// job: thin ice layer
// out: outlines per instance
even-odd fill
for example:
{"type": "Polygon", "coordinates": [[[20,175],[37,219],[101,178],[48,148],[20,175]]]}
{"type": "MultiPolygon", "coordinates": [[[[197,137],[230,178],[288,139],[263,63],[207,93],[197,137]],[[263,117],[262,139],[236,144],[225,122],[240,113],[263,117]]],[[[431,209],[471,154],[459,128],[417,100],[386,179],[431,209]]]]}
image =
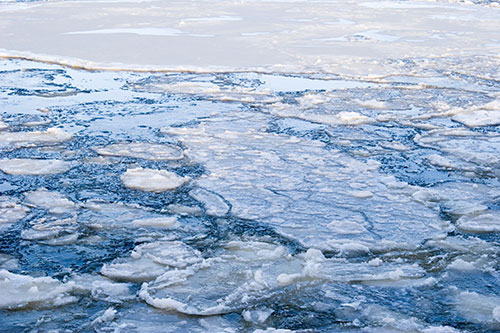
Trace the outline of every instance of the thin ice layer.
{"type": "Polygon", "coordinates": [[[69,170],[71,166],[70,163],[65,161],[52,159],[28,159],[16,158],[14,159],[4,159],[0,160],[0,170],[7,174],[16,175],[39,175],[54,174],[63,173],[69,170]]]}
{"type": "Polygon", "coordinates": [[[131,143],[118,143],[103,147],[97,147],[93,149],[99,154],[106,156],[123,156],[157,161],[168,160],[179,160],[183,158],[182,150],[173,145],[165,144],[159,144],[144,142],[133,142],[131,143]]]}
{"type": "MultiPolygon", "coordinates": [[[[280,233],[298,241],[307,247],[315,247],[348,253],[400,247],[416,247],[426,239],[444,236],[450,228],[449,224],[441,220],[436,212],[412,200],[411,194],[416,190],[406,184],[378,171],[379,163],[371,159],[359,160],[344,152],[325,148],[323,143],[306,139],[270,133],[262,129],[269,120],[268,115],[254,114],[250,120],[238,114],[229,114],[220,121],[206,121],[195,127],[183,128],[163,128],[163,133],[174,136],[190,149],[185,151],[189,158],[204,165],[207,171],[206,175],[194,182],[213,197],[220,197],[220,202],[231,204],[231,213],[240,218],[258,220],[273,227],[280,233]],[[340,225],[349,225],[351,233],[344,232],[340,225]]],[[[215,205],[216,201],[211,199],[210,204],[215,205]]]]}
{"type": "Polygon", "coordinates": [[[189,180],[189,177],[180,177],[174,173],[164,170],[158,170],[142,168],[136,168],[132,169],[129,169],[120,177],[125,187],[132,189],[151,192],[161,192],[175,189],[181,186],[189,180]]]}

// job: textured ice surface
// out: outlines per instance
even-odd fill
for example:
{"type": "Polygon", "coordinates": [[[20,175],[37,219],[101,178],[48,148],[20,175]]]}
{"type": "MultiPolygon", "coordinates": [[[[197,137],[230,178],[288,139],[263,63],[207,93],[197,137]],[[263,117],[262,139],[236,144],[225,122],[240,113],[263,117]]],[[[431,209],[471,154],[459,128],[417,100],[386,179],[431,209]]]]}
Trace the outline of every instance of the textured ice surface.
{"type": "Polygon", "coordinates": [[[155,281],[143,285],[140,294],[145,301],[156,307],[188,314],[203,315],[211,315],[229,312],[262,302],[276,294],[284,287],[288,287],[293,284],[300,288],[300,283],[306,282],[306,284],[331,281],[354,282],[369,282],[396,281],[421,277],[423,272],[417,267],[394,267],[387,265],[380,266],[375,271],[367,264],[349,264],[344,260],[330,260],[325,258],[320,251],[312,249],[294,258],[287,254],[285,249],[260,242],[230,242],[225,246],[226,250],[217,257],[179,271],[170,271],[157,277],[155,281]]]}
{"type": "Polygon", "coordinates": [[[500,305],[500,299],[497,295],[491,296],[482,295],[475,292],[464,291],[459,293],[457,297],[457,308],[463,316],[470,320],[482,323],[490,323],[496,328],[500,327],[499,313],[500,305]]]}
{"type": "Polygon", "coordinates": [[[71,165],[70,163],[61,160],[47,159],[36,159],[16,158],[14,159],[4,159],[0,160],[0,170],[7,174],[16,175],[39,175],[54,174],[63,173],[70,169],[71,165]]]}
{"type": "Polygon", "coordinates": [[[382,174],[378,171],[379,165],[374,159],[363,163],[340,151],[330,150],[326,153],[322,143],[300,139],[292,140],[286,136],[255,130],[253,123],[264,120],[264,116],[257,116],[250,120],[232,114],[230,131],[217,122],[205,122],[196,127],[183,129],[182,135],[176,128],[163,128],[163,133],[180,136],[179,140],[190,148],[186,153],[191,159],[204,164],[210,174],[195,181],[204,188],[205,198],[213,197],[214,204],[218,201],[218,213],[211,214],[225,214],[226,206],[214,193],[210,194],[209,190],[220,195],[231,204],[231,212],[240,218],[261,220],[273,226],[281,233],[298,240],[307,247],[313,246],[338,251],[381,249],[395,247],[414,247],[424,240],[443,235],[450,229],[434,212],[411,200],[412,189],[406,184],[398,182],[391,176],[382,174]],[[342,223],[354,220],[359,221],[364,230],[346,237],[345,232],[335,233],[334,220],[342,223]],[[332,209],[336,200],[341,200],[341,204],[332,209]],[[385,206],[389,198],[391,206],[385,206]],[[252,160],[251,164],[245,163],[248,159],[252,160]]]}
{"type": "Polygon", "coordinates": [[[173,217],[157,217],[159,218],[140,219],[132,221],[132,224],[137,225],[135,226],[153,227],[172,229],[173,229],[179,226],[179,224],[177,218],[173,217]]]}

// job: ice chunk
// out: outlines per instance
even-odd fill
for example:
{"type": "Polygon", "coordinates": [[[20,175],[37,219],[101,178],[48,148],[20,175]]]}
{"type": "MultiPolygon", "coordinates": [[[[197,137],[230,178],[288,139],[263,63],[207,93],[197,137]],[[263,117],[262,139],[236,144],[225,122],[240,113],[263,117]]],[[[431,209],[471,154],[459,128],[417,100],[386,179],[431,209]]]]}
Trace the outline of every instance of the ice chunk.
{"type": "Polygon", "coordinates": [[[259,323],[261,324],[265,322],[274,311],[275,310],[265,308],[264,309],[248,310],[243,311],[242,314],[244,319],[248,322],[254,322],[259,323]]]}
{"type": "Polygon", "coordinates": [[[65,245],[73,243],[79,238],[78,225],[76,222],[76,216],[73,216],[65,219],[59,219],[54,217],[44,218],[32,221],[30,223],[31,228],[23,230],[21,233],[21,237],[26,240],[43,242],[48,245],[58,246],[59,245],[65,245]]]}
{"type": "Polygon", "coordinates": [[[132,223],[133,224],[137,226],[152,227],[171,229],[177,228],[180,225],[176,217],[158,217],[156,218],[143,219],[133,220],[132,223]]]}
{"type": "Polygon", "coordinates": [[[489,296],[483,295],[473,292],[463,291],[457,297],[457,302],[456,306],[458,310],[464,317],[473,322],[482,323],[498,323],[498,309],[500,306],[500,297],[496,296],[489,296]]]}
{"type": "Polygon", "coordinates": [[[0,254],[0,269],[11,270],[9,271],[16,270],[19,268],[18,264],[18,260],[14,257],[13,256],[1,253],[0,254]]]}
{"type": "MultiPolygon", "coordinates": [[[[374,121],[367,117],[356,112],[350,111],[344,111],[334,115],[326,114],[310,114],[302,113],[298,115],[298,118],[310,121],[332,125],[360,125],[370,123],[374,121]]],[[[284,116],[285,114],[281,113],[280,115],[284,116]]]]}
{"type": "Polygon", "coordinates": [[[457,222],[457,226],[462,230],[468,232],[474,232],[478,233],[487,232],[500,232],[500,212],[496,211],[489,211],[477,216],[462,216],[457,222]]]}
{"type": "Polygon", "coordinates": [[[79,292],[86,292],[90,294],[93,299],[109,302],[120,303],[120,302],[133,299],[136,296],[130,292],[131,283],[117,283],[105,277],[98,275],[85,274],[83,275],[79,275],[73,276],[67,279],[69,282],[74,283],[75,289],[79,292]]]}
{"type": "Polygon", "coordinates": [[[169,211],[174,214],[177,214],[183,216],[190,216],[188,215],[198,216],[202,214],[202,210],[197,206],[189,206],[178,204],[171,204],[167,206],[168,211],[169,211]]]}
{"type": "Polygon", "coordinates": [[[92,321],[91,325],[93,326],[107,322],[114,320],[117,312],[115,309],[110,307],[111,308],[106,309],[103,314],[92,321]]]}
{"type": "Polygon", "coordinates": [[[47,159],[4,159],[0,160],[0,169],[5,173],[13,175],[39,175],[52,174],[63,173],[69,170],[71,166],[70,162],[61,161],[63,160],[47,159]]]}
{"type": "Polygon", "coordinates": [[[61,129],[57,128],[50,128],[45,131],[21,132],[6,132],[0,133],[0,148],[10,148],[31,147],[36,146],[41,144],[54,143],[58,143],[70,140],[73,135],[61,129]]]}
{"type": "Polygon", "coordinates": [[[101,274],[110,278],[117,280],[140,282],[151,280],[173,268],[183,268],[198,263],[202,260],[199,252],[181,242],[175,241],[160,241],[156,242],[143,244],[136,247],[129,258],[124,258],[118,259],[109,264],[105,264],[101,270],[101,274]]]}
{"type": "Polygon", "coordinates": [[[128,169],[121,177],[125,187],[138,190],[152,192],[161,192],[175,189],[181,186],[189,180],[189,177],[180,177],[174,173],[164,170],[158,170],[141,168],[128,169]]]}
{"type": "Polygon", "coordinates": [[[74,302],[78,299],[70,295],[74,287],[74,283],[62,283],[50,277],[40,277],[36,278],[26,275],[13,274],[5,270],[0,270],[0,288],[2,291],[2,296],[0,299],[0,309],[16,309],[37,307],[44,308],[51,308],[74,302]]]}
{"type": "Polygon", "coordinates": [[[26,202],[34,205],[41,208],[49,210],[50,213],[57,214],[61,214],[70,212],[74,210],[76,205],[71,201],[61,194],[57,192],[49,191],[43,188],[38,189],[38,190],[26,193],[25,196],[26,202]]]}
{"type": "Polygon", "coordinates": [[[106,156],[124,156],[157,161],[168,160],[178,160],[183,158],[182,150],[173,145],[167,144],[159,144],[143,142],[134,142],[132,143],[118,143],[103,147],[97,147],[93,149],[99,154],[106,156]]]}
{"type": "Polygon", "coordinates": [[[223,199],[218,195],[212,192],[206,190],[202,188],[196,188],[189,192],[190,196],[204,204],[206,211],[208,215],[217,216],[223,216],[227,214],[229,210],[228,206],[223,199]]]}
{"type": "Polygon", "coordinates": [[[468,271],[475,270],[476,268],[473,264],[460,258],[459,258],[457,259],[456,259],[449,265],[448,266],[449,269],[461,271],[468,271]]]}
{"type": "Polygon", "coordinates": [[[386,104],[382,101],[372,99],[370,100],[363,100],[365,101],[359,100],[355,100],[355,102],[359,105],[363,107],[375,109],[382,109],[387,108],[386,104]]]}
{"type": "Polygon", "coordinates": [[[149,284],[143,284],[139,296],[154,307],[176,311],[187,314],[200,315],[210,315],[230,312],[257,301],[265,294],[271,293],[276,286],[276,276],[282,271],[299,270],[300,266],[293,265],[282,246],[261,242],[242,242],[237,241],[228,243],[220,256],[206,260],[202,263],[191,266],[183,270],[168,271],[149,284]]]}
{"type": "Polygon", "coordinates": [[[0,225],[12,223],[16,222],[24,217],[30,209],[18,204],[10,198],[6,196],[0,196],[0,225]]]}
{"type": "Polygon", "coordinates": [[[500,100],[495,101],[491,102],[484,105],[474,107],[457,113],[452,119],[465,125],[469,127],[492,126],[500,124],[500,100]]]}

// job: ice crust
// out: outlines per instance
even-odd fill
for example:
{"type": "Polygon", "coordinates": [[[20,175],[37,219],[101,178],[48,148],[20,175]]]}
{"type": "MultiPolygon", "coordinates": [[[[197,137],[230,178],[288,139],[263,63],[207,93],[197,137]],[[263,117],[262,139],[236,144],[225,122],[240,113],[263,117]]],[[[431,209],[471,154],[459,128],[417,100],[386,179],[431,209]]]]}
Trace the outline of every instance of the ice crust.
{"type": "Polygon", "coordinates": [[[17,158],[13,159],[4,159],[0,160],[0,170],[7,174],[16,175],[42,175],[63,173],[67,171],[71,168],[71,164],[65,161],[53,159],[28,159],[17,158]]]}
{"type": "Polygon", "coordinates": [[[166,144],[158,144],[143,142],[134,142],[132,143],[119,143],[103,147],[94,148],[98,154],[106,156],[123,156],[157,161],[168,160],[179,160],[183,158],[183,154],[181,150],[175,146],[166,144]]]}
{"type": "Polygon", "coordinates": [[[496,295],[484,295],[473,292],[465,291],[459,293],[457,297],[457,303],[456,305],[458,310],[463,316],[472,321],[480,323],[489,323],[495,325],[498,329],[500,322],[499,318],[500,298],[496,295]]]}
{"type": "Polygon", "coordinates": [[[152,192],[160,192],[173,190],[181,186],[189,180],[189,177],[180,177],[175,173],[164,170],[159,170],[143,168],[139,168],[129,169],[120,177],[125,187],[138,190],[152,192]]]}

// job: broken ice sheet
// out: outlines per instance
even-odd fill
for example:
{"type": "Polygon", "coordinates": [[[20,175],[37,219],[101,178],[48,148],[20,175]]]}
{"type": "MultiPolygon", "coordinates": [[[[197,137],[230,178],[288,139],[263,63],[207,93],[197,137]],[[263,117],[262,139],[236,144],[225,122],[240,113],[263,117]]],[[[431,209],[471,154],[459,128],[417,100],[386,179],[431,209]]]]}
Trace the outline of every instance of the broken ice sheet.
{"type": "Polygon", "coordinates": [[[151,280],[172,269],[181,269],[202,261],[201,254],[196,250],[178,241],[156,241],[158,242],[147,243],[137,246],[128,257],[117,259],[110,263],[103,266],[101,270],[101,274],[115,280],[124,281],[142,282],[151,280]]]}
{"type": "Polygon", "coordinates": [[[170,270],[159,276],[152,282],[144,283],[138,295],[153,307],[194,315],[207,315],[222,314],[242,310],[261,303],[265,300],[282,292],[283,288],[292,286],[299,289],[319,283],[329,282],[362,283],[384,282],[391,283],[407,279],[411,280],[424,277],[423,269],[415,265],[382,264],[375,269],[367,263],[353,264],[343,259],[326,259],[319,250],[311,249],[304,253],[292,257],[283,246],[265,242],[248,240],[244,242],[232,241],[226,244],[218,256],[209,258],[180,270],[170,270]]]}

